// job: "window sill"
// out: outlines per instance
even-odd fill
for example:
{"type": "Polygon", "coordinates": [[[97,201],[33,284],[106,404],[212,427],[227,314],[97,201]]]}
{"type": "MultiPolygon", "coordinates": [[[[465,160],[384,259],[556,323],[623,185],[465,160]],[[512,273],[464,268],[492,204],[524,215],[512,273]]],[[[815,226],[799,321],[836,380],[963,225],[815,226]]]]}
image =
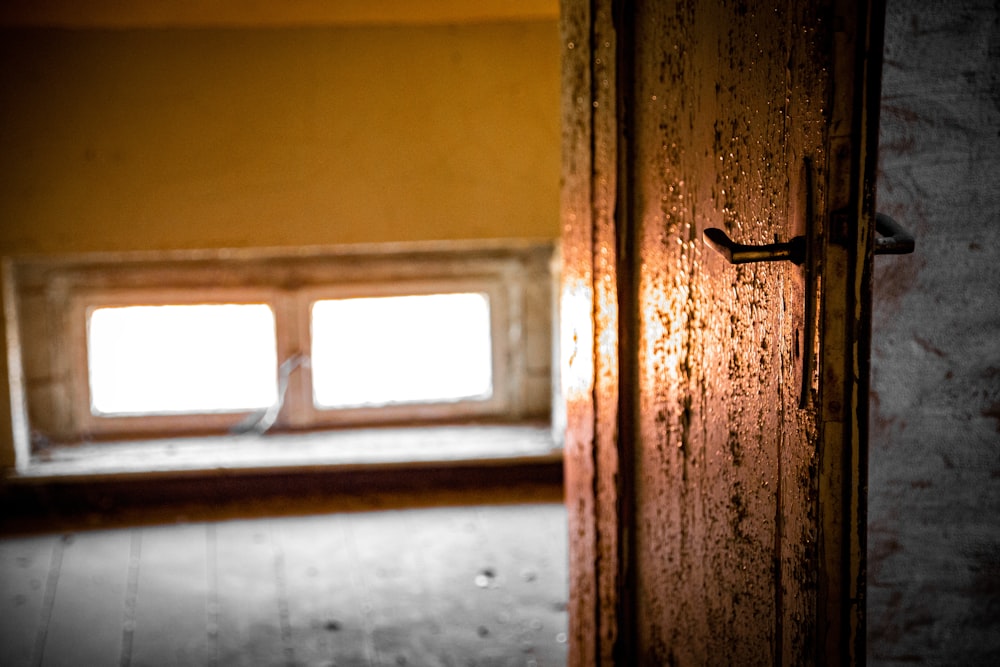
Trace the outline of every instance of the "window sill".
{"type": "Polygon", "coordinates": [[[549,425],[461,426],[356,429],[287,434],[223,436],[118,442],[51,447],[35,455],[27,466],[16,474],[16,478],[33,481],[133,477],[253,473],[336,470],[340,471],[380,468],[450,467],[560,461],[563,452],[553,441],[549,425]]]}
{"type": "Polygon", "coordinates": [[[370,429],[243,437],[215,437],[107,443],[49,449],[44,456],[36,456],[25,469],[0,479],[0,534],[14,534],[321,513],[411,508],[420,506],[560,502],[562,498],[562,449],[553,443],[549,425],[502,425],[370,429]]]}

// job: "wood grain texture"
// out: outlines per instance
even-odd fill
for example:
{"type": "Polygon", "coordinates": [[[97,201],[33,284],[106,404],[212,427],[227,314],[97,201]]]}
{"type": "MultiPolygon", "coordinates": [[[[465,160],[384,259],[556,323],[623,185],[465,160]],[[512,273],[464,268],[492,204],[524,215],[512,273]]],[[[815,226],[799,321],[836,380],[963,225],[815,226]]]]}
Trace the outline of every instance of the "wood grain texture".
{"type": "Polygon", "coordinates": [[[558,503],[399,510],[148,527],[0,540],[4,666],[43,665],[350,665],[360,667],[408,665],[563,665],[566,660],[566,553],[565,512],[558,503]]]}
{"type": "Polygon", "coordinates": [[[270,522],[264,521],[247,522],[237,521],[217,524],[210,539],[214,542],[214,561],[210,565],[214,570],[215,590],[210,592],[217,606],[218,622],[209,631],[216,631],[215,650],[219,664],[234,665],[281,664],[285,662],[287,646],[281,609],[283,592],[280,582],[282,562],[277,559],[270,522]]]}
{"type": "Polygon", "coordinates": [[[48,629],[39,664],[45,666],[114,665],[119,663],[122,647],[127,577],[132,538],[131,531],[112,531],[68,535],[63,542],[63,551],[48,629]]]}
{"type": "Polygon", "coordinates": [[[43,618],[47,582],[52,568],[57,567],[60,554],[56,553],[56,563],[52,562],[57,540],[47,536],[24,538],[0,541],[0,635],[0,665],[30,664],[40,630],[45,627],[47,618],[43,618]]]}
{"type": "Polygon", "coordinates": [[[142,529],[130,664],[135,665],[172,665],[178,667],[208,663],[210,634],[208,628],[209,608],[206,527],[202,525],[183,525],[174,527],[153,527],[142,529]]]}
{"type": "Polygon", "coordinates": [[[306,517],[292,521],[275,522],[272,526],[283,555],[288,618],[296,659],[309,664],[322,664],[324,660],[347,665],[370,665],[372,656],[370,643],[364,624],[363,603],[358,580],[357,563],[350,548],[346,528],[349,517],[306,517]]]}
{"type": "Polygon", "coordinates": [[[829,1],[757,6],[740,1],[704,2],[564,3],[564,263],[563,302],[582,306],[562,309],[564,330],[572,334],[572,355],[563,354],[580,391],[569,393],[566,479],[571,535],[571,662],[575,664],[799,664],[854,659],[863,604],[858,543],[863,533],[863,412],[856,396],[865,376],[865,266],[869,258],[872,137],[864,124],[877,83],[864,68],[876,60],[877,40],[869,41],[867,3],[829,1]],[[814,228],[807,267],[785,262],[733,266],[704,246],[702,235],[708,227],[721,228],[738,242],[757,245],[787,241],[814,228]],[[819,337],[810,334],[812,325],[827,327],[819,337]],[[806,364],[818,341],[817,364],[806,364]],[[822,318],[810,306],[823,298],[822,318]]]}

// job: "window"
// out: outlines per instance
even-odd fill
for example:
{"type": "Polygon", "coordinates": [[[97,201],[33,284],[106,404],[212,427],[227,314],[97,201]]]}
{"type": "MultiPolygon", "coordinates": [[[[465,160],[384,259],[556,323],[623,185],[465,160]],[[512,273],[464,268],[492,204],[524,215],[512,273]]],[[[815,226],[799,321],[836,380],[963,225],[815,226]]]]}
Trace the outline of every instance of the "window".
{"type": "Polygon", "coordinates": [[[227,412],[265,408],[277,402],[275,324],[272,309],[262,304],[132,306],[94,309],[89,313],[87,331],[87,365],[91,412],[99,416],[183,413],[227,412]]]}
{"type": "Polygon", "coordinates": [[[408,296],[337,299],[317,301],[311,307],[311,359],[314,405],[321,408],[380,406],[402,403],[433,403],[463,400],[486,400],[492,395],[492,356],[489,297],[481,292],[408,296]]]}
{"type": "Polygon", "coordinates": [[[238,432],[243,429],[286,431],[331,427],[481,420],[509,422],[548,418],[551,402],[552,245],[514,243],[510,245],[325,249],[279,252],[149,254],[18,261],[13,268],[29,424],[36,438],[56,442],[238,432]]]}

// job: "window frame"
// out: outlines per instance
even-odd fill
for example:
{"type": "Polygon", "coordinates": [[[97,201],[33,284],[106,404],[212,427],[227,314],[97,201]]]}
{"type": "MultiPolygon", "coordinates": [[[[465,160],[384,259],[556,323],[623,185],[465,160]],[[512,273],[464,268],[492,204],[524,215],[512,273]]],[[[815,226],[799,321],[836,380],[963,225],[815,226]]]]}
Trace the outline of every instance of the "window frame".
{"type": "Polygon", "coordinates": [[[311,303],[331,298],[475,292],[489,296],[493,357],[493,393],[491,398],[327,409],[313,405],[310,367],[299,367],[290,375],[284,405],[272,429],[277,432],[333,428],[432,423],[509,423],[550,420],[552,405],[552,346],[555,243],[532,241],[506,241],[384,245],[357,247],[124,253],[43,258],[17,258],[11,264],[20,348],[12,351],[24,362],[25,414],[37,450],[38,443],[69,444],[91,441],[229,433],[251,411],[157,415],[95,415],[91,410],[87,356],[88,312],[94,308],[136,305],[188,305],[206,303],[249,303],[269,305],[275,316],[278,365],[298,352],[309,353],[311,303]]]}
{"type": "Polygon", "coordinates": [[[292,391],[295,379],[296,401],[287,417],[298,425],[323,427],[370,423],[382,421],[401,422],[473,418],[503,413],[509,407],[508,370],[510,324],[505,291],[499,281],[480,278],[458,280],[410,281],[390,284],[376,283],[319,286],[302,290],[298,296],[300,350],[311,351],[311,321],[312,303],[328,299],[360,298],[461,293],[484,293],[489,298],[492,366],[492,392],[488,399],[467,399],[433,402],[411,402],[379,406],[364,406],[337,408],[324,408],[315,405],[312,388],[312,367],[307,365],[291,376],[288,391],[292,391]]]}
{"type": "Polygon", "coordinates": [[[159,290],[146,288],[134,290],[120,288],[113,290],[80,290],[73,295],[70,316],[72,331],[72,374],[69,385],[74,424],[84,433],[98,436],[175,431],[208,431],[227,430],[255,410],[222,410],[199,412],[128,414],[118,413],[94,414],[90,387],[88,332],[90,313],[96,309],[135,306],[168,306],[242,304],[261,304],[270,307],[274,315],[276,344],[279,350],[278,333],[280,327],[276,305],[278,296],[275,290],[263,288],[258,290],[209,288],[192,293],[168,289],[159,290]]]}

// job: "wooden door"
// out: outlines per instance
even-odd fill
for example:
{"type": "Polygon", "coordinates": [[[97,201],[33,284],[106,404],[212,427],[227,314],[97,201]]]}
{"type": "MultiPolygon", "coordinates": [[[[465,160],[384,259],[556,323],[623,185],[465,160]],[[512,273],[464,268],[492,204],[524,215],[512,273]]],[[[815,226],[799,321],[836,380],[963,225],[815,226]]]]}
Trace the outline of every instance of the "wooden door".
{"type": "Polygon", "coordinates": [[[882,9],[863,0],[791,0],[769,3],[722,0],[649,1],[563,0],[563,270],[561,296],[563,390],[567,407],[566,477],[570,532],[570,664],[579,665],[827,664],[864,662],[864,559],[869,296],[882,9]],[[733,264],[703,243],[706,229],[719,228],[736,242],[752,245],[797,240],[798,264],[787,261],[733,264]]]}

